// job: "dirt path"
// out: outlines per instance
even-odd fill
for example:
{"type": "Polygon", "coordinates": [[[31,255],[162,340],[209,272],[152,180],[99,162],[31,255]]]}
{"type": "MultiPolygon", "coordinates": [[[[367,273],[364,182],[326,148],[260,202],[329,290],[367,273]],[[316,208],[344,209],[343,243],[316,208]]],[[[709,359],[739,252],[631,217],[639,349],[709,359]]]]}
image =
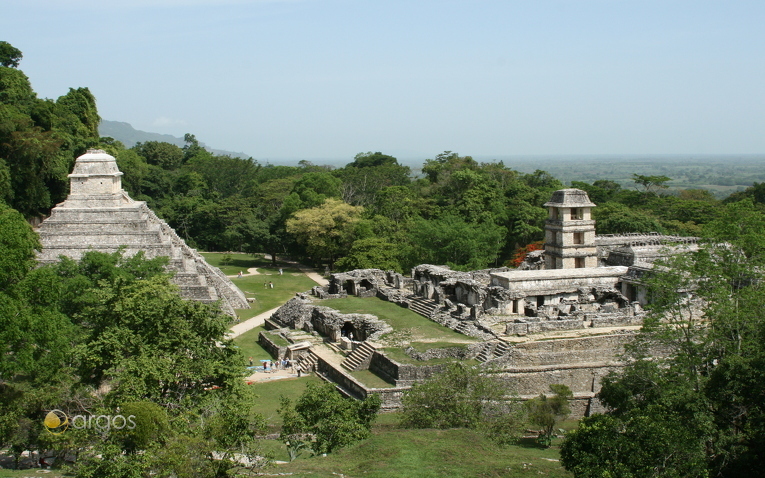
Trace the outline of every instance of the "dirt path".
{"type": "MultiPolygon", "coordinates": [[[[330,283],[323,276],[315,272],[314,269],[308,267],[294,261],[284,260],[279,261],[290,264],[297,268],[302,272],[308,277],[318,284],[322,286],[328,285],[330,283]]],[[[269,254],[264,255],[264,259],[269,260],[272,258],[269,254]]]]}
{"type": "MultiPolygon", "coordinates": [[[[248,268],[246,273],[242,273],[242,277],[256,275],[260,275],[260,272],[256,269],[258,268],[252,267],[254,268],[248,268]]],[[[239,277],[238,273],[233,275],[227,275],[227,277],[232,278],[237,278],[239,277]]]]}
{"type": "MultiPolygon", "coordinates": [[[[265,320],[271,316],[279,308],[277,307],[261,313],[249,319],[239,323],[231,327],[230,332],[226,335],[230,338],[236,337],[256,327],[264,324],[265,320]]],[[[295,266],[308,277],[321,286],[328,285],[328,281],[311,269],[296,262],[292,261],[280,261],[295,266]]],[[[249,268],[248,273],[242,275],[258,275],[259,273],[256,268],[249,268]]],[[[264,259],[271,260],[270,256],[266,255],[264,259]]],[[[238,275],[232,275],[231,277],[238,277],[238,275]]]]}
{"type": "Polygon", "coordinates": [[[230,331],[227,335],[228,338],[234,338],[256,327],[264,324],[265,320],[278,310],[278,306],[237,324],[231,327],[230,331]]]}
{"type": "MultiPolygon", "coordinates": [[[[290,264],[298,269],[308,277],[318,284],[322,286],[328,285],[329,282],[321,275],[315,272],[313,269],[293,261],[285,260],[281,260],[282,263],[290,264]]],[[[256,275],[260,275],[260,272],[255,267],[247,269],[247,273],[243,273],[241,277],[256,275]]],[[[239,274],[227,275],[230,278],[238,278],[239,274]]],[[[271,255],[264,255],[264,259],[271,260],[271,255]]]]}

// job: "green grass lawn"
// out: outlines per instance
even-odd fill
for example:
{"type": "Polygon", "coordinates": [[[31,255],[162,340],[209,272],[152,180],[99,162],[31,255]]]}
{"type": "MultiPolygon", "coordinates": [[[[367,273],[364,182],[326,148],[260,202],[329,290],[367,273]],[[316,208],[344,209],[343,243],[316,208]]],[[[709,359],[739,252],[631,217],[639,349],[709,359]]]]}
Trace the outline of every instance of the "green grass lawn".
{"type": "Polygon", "coordinates": [[[252,357],[255,363],[259,365],[259,359],[267,360],[273,358],[265,349],[258,344],[258,336],[261,331],[265,331],[264,327],[256,327],[239,336],[234,338],[234,342],[245,358],[252,357]]]}
{"type": "Polygon", "coordinates": [[[387,382],[377,375],[372,372],[368,370],[362,370],[358,371],[349,372],[353,377],[368,387],[373,388],[388,388],[396,386],[388,382],[387,382]]]}
{"type": "Polygon", "coordinates": [[[248,268],[256,267],[260,274],[239,278],[235,277],[231,278],[234,284],[242,290],[248,298],[253,297],[257,300],[251,304],[251,309],[240,309],[236,311],[239,316],[240,320],[245,320],[266,311],[282,305],[290,299],[298,292],[304,292],[308,291],[317,284],[293,265],[279,262],[275,265],[261,257],[254,257],[248,254],[236,253],[230,254],[234,265],[228,266],[219,266],[224,253],[201,253],[211,265],[221,268],[225,274],[233,275],[241,271],[246,273],[248,268]],[[273,288],[265,287],[270,281],[274,284],[273,288]],[[283,274],[279,275],[279,268],[283,268],[283,274]]]}
{"type": "Polygon", "coordinates": [[[403,349],[410,345],[419,351],[423,351],[433,348],[460,347],[477,341],[477,339],[463,335],[426,318],[410,310],[375,297],[369,298],[348,297],[341,299],[330,299],[321,301],[321,305],[327,306],[344,313],[366,313],[376,316],[393,327],[394,331],[383,336],[380,341],[393,344],[385,349],[385,353],[392,359],[400,363],[419,364],[435,364],[453,362],[454,358],[434,359],[427,361],[418,361],[405,354],[403,349]]]}
{"type": "Polygon", "coordinates": [[[322,301],[321,305],[330,307],[343,313],[364,313],[374,315],[392,326],[396,333],[406,332],[411,338],[411,342],[423,341],[428,342],[442,342],[469,343],[477,340],[454,331],[422,316],[408,309],[399,306],[393,303],[374,297],[366,298],[348,297],[341,299],[330,299],[322,301]]]}
{"type": "Polygon", "coordinates": [[[271,261],[265,260],[261,255],[255,256],[243,253],[215,253],[201,252],[203,256],[208,263],[220,269],[227,275],[234,275],[241,271],[245,274],[250,267],[261,267],[265,265],[270,265],[271,261]],[[231,263],[226,265],[222,265],[221,261],[226,254],[232,258],[231,263]]]}
{"type": "Polygon", "coordinates": [[[281,419],[277,413],[277,410],[280,406],[280,397],[284,396],[293,400],[297,399],[303,392],[309,383],[321,383],[324,381],[313,375],[308,375],[300,378],[284,379],[262,382],[258,382],[251,385],[258,396],[255,401],[254,406],[254,411],[263,415],[266,419],[269,426],[276,427],[281,427],[281,419]]]}
{"type": "Polygon", "coordinates": [[[281,347],[288,347],[291,343],[280,335],[274,331],[269,331],[271,332],[267,332],[267,338],[271,340],[276,346],[281,347]]]}
{"type": "Polygon", "coordinates": [[[297,477],[337,477],[340,473],[346,476],[427,478],[444,477],[534,477],[543,476],[555,478],[572,477],[559,463],[559,452],[557,447],[546,449],[523,446],[499,447],[474,431],[462,429],[444,430],[410,430],[383,428],[374,428],[372,438],[323,457],[300,458],[294,462],[274,467],[270,471],[278,473],[290,473],[297,477]]]}

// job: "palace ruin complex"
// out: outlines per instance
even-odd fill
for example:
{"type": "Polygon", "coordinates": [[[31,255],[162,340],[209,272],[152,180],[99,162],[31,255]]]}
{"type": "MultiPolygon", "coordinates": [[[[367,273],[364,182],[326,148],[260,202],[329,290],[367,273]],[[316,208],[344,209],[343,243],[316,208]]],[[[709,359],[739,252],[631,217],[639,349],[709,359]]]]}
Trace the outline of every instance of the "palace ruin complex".
{"type": "Polygon", "coordinates": [[[596,398],[602,377],[623,365],[619,358],[625,344],[632,339],[642,323],[647,297],[643,279],[657,259],[697,248],[696,239],[655,234],[597,235],[591,213],[594,205],[583,190],[565,189],[556,191],[549,202],[544,251],[533,252],[519,269],[500,268],[460,273],[438,265],[417,265],[409,276],[374,269],[332,274],[329,286],[313,288],[310,294],[300,294],[282,307],[268,320],[266,325],[293,345],[278,347],[269,339],[269,333],[261,334],[261,342],[279,356],[291,356],[326,379],[335,382],[343,393],[360,399],[373,392],[382,396],[384,408],[398,408],[403,391],[445,367],[426,362],[433,358],[475,359],[486,373],[495,374],[512,383],[519,396],[529,398],[548,392],[550,384],[563,383],[574,392],[573,413],[582,416],[602,408],[596,398]],[[343,314],[321,305],[321,299],[351,296],[377,297],[400,305],[467,336],[479,339],[466,346],[444,347],[419,352],[411,347],[405,352],[414,360],[402,364],[385,354],[385,323],[373,316],[361,314],[343,314]],[[388,388],[368,388],[349,372],[368,369],[391,384],[388,388]],[[345,357],[338,365],[311,346],[311,338],[318,336],[345,357]]]}
{"type": "Polygon", "coordinates": [[[101,150],[91,150],[78,158],[70,176],[70,193],[65,201],[53,208],[50,216],[41,223],[37,229],[42,245],[38,260],[44,264],[58,261],[61,255],[78,260],[89,250],[111,253],[121,249],[128,257],[142,251],[147,258],[165,256],[169,258],[168,270],[174,273],[173,282],[179,286],[182,297],[209,303],[220,301],[221,309],[230,315],[235,316],[234,309],[249,308],[244,295],[220,270],[208,264],[201,255],[191,248],[162,220],[155,215],[143,201],[135,201],[121,188],[121,175],[114,157],[101,150]]]}

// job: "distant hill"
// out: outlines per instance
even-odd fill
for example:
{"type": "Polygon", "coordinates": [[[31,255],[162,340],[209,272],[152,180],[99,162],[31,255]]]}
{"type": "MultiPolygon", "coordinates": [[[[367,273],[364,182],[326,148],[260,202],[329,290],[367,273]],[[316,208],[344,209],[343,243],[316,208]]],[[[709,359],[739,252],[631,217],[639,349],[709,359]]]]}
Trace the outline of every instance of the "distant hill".
{"type": "MultiPolygon", "coordinates": [[[[99,126],[99,134],[103,137],[111,137],[121,142],[128,148],[133,147],[136,143],[152,141],[165,142],[182,147],[185,145],[185,140],[171,135],[148,132],[134,129],[129,123],[116,121],[102,120],[99,126]]],[[[204,143],[200,142],[200,145],[210,152],[216,155],[227,155],[232,157],[249,158],[250,156],[241,152],[233,152],[209,148],[204,143]]]]}

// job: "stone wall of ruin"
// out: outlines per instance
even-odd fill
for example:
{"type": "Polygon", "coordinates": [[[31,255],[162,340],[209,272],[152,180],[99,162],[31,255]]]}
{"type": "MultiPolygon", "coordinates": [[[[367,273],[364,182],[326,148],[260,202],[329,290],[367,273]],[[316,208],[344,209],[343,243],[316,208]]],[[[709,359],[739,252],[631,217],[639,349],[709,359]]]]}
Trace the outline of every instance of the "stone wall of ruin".
{"type": "Polygon", "coordinates": [[[503,356],[486,362],[483,366],[486,372],[502,378],[522,397],[529,398],[548,391],[551,384],[565,384],[571,389],[575,396],[587,401],[599,391],[601,379],[612,371],[620,369],[624,364],[619,358],[624,351],[624,346],[634,339],[635,331],[605,335],[529,342],[515,345],[503,356]]]}
{"type": "Polygon", "coordinates": [[[328,307],[314,305],[307,297],[295,297],[277,310],[271,317],[283,326],[317,332],[335,341],[339,341],[341,336],[341,330],[346,323],[351,323],[359,335],[358,339],[374,341],[383,335],[393,330],[387,323],[370,314],[343,314],[328,307]]]}
{"type": "Polygon", "coordinates": [[[379,352],[375,352],[372,357],[369,368],[370,371],[381,377],[385,380],[396,384],[397,387],[408,387],[414,384],[423,382],[433,375],[442,371],[447,367],[447,364],[424,365],[402,364],[390,358],[379,352]]]}

